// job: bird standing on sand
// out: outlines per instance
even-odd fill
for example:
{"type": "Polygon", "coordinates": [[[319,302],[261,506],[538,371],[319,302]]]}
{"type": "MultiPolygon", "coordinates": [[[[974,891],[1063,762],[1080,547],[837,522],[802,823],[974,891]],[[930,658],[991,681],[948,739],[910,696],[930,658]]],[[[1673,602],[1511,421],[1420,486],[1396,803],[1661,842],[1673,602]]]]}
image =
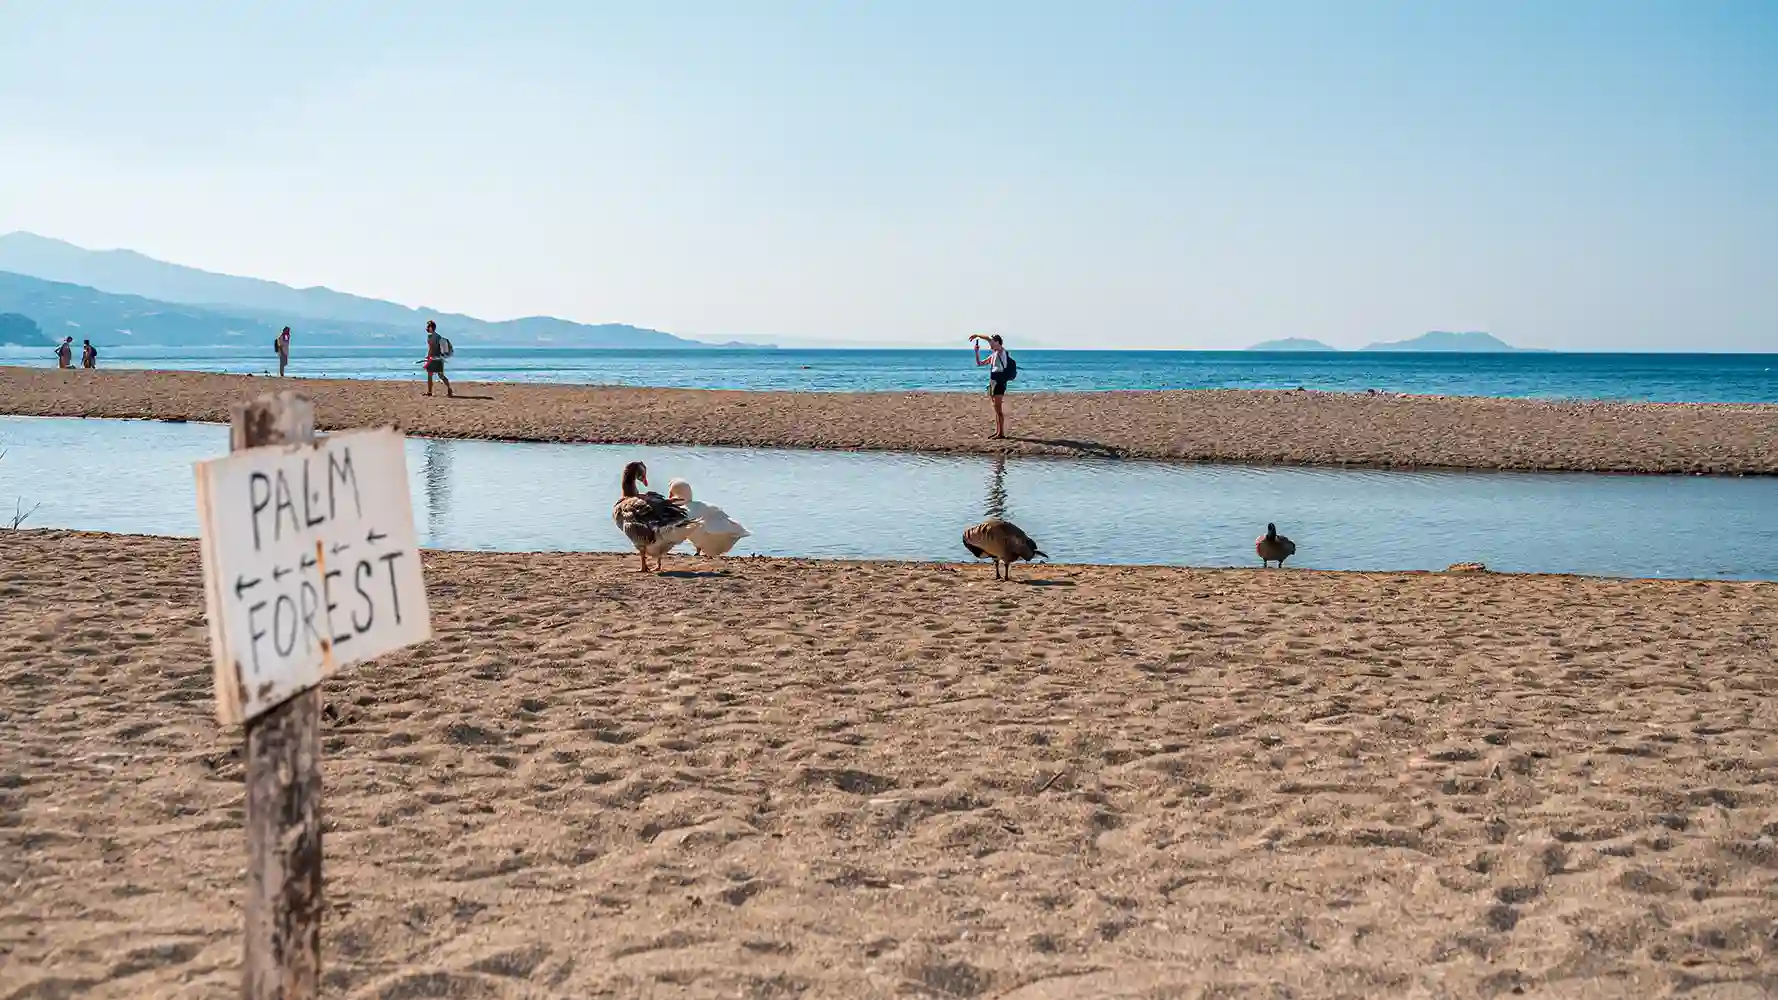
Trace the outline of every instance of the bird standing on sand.
{"type": "Polygon", "coordinates": [[[992,558],[995,562],[996,579],[1002,579],[1001,566],[1005,566],[1005,579],[1010,580],[1010,565],[1019,560],[1027,561],[1039,556],[1048,557],[1025,532],[1010,522],[997,518],[991,518],[965,529],[962,537],[965,548],[977,559],[992,558]]]}
{"type": "Polygon", "coordinates": [[[1255,546],[1256,552],[1262,559],[1262,567],[1268,566],[1270,562],[1276,561],[1281,569],[1286,558],[1296,553],[1296,546],[1288,537],[1278,534],[1275,524],[1268,522],[1266,534],[1256,540],[1255,546]]]}
{"type": "Polygon", "coordinates": [[[636,461],[625,466],[622,481],[622,495],[613,508],[614,523],[635,546],[642,559],[642,571],[647,573],[649,556],[654,556],[656,570],[660,569],[661,557],[674,546],[686,540],[700,525],[680,503],[653,492],[639,493],[636,484],[647,485],[647,471],[644,463],[636,461]]]}
{"type": "Polygon", "coordinates": [[[700,556],[722,556],[727,554],[739,540],[751,534],[744,526],[730,518],[721,508],[694,500],[690,484],[682,479],[674,479],[669,483],[668,498],[680,502],[690,516],[700,522],[699,527],[688,538],[700,556]]]}

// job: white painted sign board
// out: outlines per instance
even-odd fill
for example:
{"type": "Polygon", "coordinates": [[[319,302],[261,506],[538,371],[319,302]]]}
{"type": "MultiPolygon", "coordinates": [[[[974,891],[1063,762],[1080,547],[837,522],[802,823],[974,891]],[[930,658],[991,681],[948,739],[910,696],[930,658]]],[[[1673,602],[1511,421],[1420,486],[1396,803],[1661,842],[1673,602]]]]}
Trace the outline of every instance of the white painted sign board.
{"type": "Polygon", "coordinates": [[[226,724],[244,723],[316,684],[339,668],[430,638],[431,629],[409,492],[403,434],[390,428],[332,434],[313,444],[250,448],[195,465],[207,611],[215,674],[218,716],[226,724]]]}

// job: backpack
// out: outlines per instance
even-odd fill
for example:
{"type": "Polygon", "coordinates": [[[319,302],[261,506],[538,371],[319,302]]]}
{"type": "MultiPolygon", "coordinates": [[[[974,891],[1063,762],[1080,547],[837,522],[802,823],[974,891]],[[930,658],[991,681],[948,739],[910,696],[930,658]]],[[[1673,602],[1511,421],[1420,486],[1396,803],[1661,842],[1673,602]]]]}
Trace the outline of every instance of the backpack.
{"type": "Polygon", "coordinates": [[[1005,363],[1003,371],[1003,376],[1004,380],[1009,382],[1016,379],[1017,375],[1017,364],[1013,357],[1009,353],[1005,355],[1005,363]]]}
{"type": "Polygon", "coordinates": [[[440,348],[443,357],[450,357],[454,354],[454,349],[450,339],[440,336],[440,348]]]}

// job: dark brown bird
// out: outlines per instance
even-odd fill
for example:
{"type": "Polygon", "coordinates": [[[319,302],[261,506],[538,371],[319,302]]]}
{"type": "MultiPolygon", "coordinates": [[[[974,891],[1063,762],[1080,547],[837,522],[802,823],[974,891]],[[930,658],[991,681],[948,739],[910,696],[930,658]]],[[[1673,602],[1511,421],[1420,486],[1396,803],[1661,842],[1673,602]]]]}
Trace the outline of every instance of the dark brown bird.
{"type": "Polygon", "coordinates": [[[1268,523],[1266,534],[1255,541],[1256,552],[1262,559],[1262,567],[1266,567],[1271,562],[1276,561],[1281,569],[1286,558],[1296,553],[1296,546],[1288,537],[1278,534],[1275,524],[1268,523]]]}
{"type": "Polygon", "coordinates": [[[991,558],[995,561],[996,579],[1002,579],[1001,566],[1005,566],[1005,579],[1010,579],[1010,565],[1019,560],[1028,561],[1039,556],[1048,558],[1047,554],[1038,549],[1036,543],[1016,525],[998,518],[990,518],[965,530],[962,537],[965,548],[977,559],[991,558]]]}
{"type": "Polygon", "coordinates": [[[647,573],[649,556],[654,555],[657,572],[664,553],[685,540],[700,526],[700,521],[689,516],[682,502],[652,492],[638,493],[637,484],[647,485],[647,471],[644,463],[636,461],[625,466],[622,482],[622,495],[613,508],[614,522],[635,546],[642,560],[642,571],[647,573]]]}

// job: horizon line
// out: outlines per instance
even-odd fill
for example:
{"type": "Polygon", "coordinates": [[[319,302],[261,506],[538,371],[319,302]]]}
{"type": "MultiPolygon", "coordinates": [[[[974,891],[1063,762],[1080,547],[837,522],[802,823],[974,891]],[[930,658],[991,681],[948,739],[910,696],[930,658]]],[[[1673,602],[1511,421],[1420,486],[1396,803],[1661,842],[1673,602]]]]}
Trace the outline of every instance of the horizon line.
{"type": "MultiPolygon", "coordinates": [[[[493,326],[530,320],[551,320],[587,327],[617,327],[662,334],[687,342],[686,348],[577,347],[561,344],[562,349],[599,350],[769,349],[784,350],[950,350],[942,342],[893,344],[809,342],[812,338],[788,336],[789,344],[781,344],[773,334],[731,334],[671,331],[618,320],[590,321],[537,312],[503,319],[493,319],[433,306],[418,306],[325,285],[297,286],[278,279],[218,271],[158,258],[128,247],[95,248],[25,229],[15,229],[0,234],[0,239],[17,236],[63,245],[88,254],[127,254],[164,266],[229,279],[267,283],[298,293],[318,291],[398,307],[420,315],[433,313],[442,318],[458,317],[493,326]]],[[[1039,340],[1022,349],[1054,351],[1209,352],[1276,354],[1390,353],[1470,355],[1517,354],[1654,355],[1722,355],[1763,356],[1777,352],[1708,350],[1704,351],[1577,349],[1508,345],[1505,351],[1405,350],[1377,351],[1376,346],[1407,343],[1433,333],[1481,334],[1503,344],[1507,343],[1487,331],[1428,330],[1396,341],[1376,341],[1360,347],[1339,347],[1298,335],[1273,338],[1245,347],[1081,347],[1052,345],[1039,340]],[[1261,349],[1261,344],[1296,340],[1317,341],[1327,349],[1261,349]]],[[[0,269],[29,279],[92,289],[110,295],[125,295],[156,302],[222,311],[231,307],[257,309],[239,302],[181,302],[132,293],[113,292],[94,286],[0,269]]],[[[548,348],[555,344],[512,342],[490,342],[480,345],[519,348],[548,348]]],[[[294,328],[305,319],[319,323],[340,322],[319,317],[290,315],[294,328]]],[[[147,347],[183,349],[200,345],[143,344],[147,347]]]]}

